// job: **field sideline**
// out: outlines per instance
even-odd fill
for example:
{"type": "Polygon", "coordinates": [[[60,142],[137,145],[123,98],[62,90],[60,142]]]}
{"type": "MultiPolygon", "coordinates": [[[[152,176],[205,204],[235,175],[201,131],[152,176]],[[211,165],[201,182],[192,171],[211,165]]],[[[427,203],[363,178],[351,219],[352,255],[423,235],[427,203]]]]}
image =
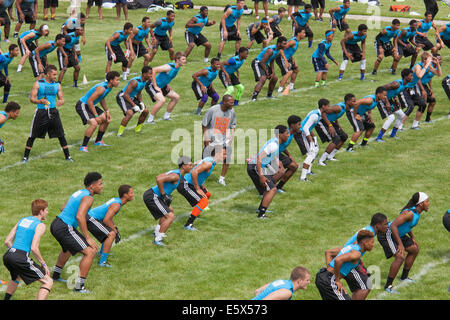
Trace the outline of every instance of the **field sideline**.
{"type": "MultiPolygon", "coordinates": [[[[435,78],[433,85],[438,103],[433,114],[434,124],[422,124],[421,131],[405,130],[400,135],[401,140],[381,144],[371,141],[367,150],[356,148],[353,154],[341,152],[336,156],[340,161],[325,167],[313,166],[313,183],[306,185],[298,182],[298,172],[286,186],[287,194],[278,194],[270,208],[273,212],[265,222],[255,218],[259,199],[242,164],[232,165],[227,176],[227,188],[216,183],[220,173],[219,165],[206,183],[212,194],[211,209],[196,223],[200,232],[190,233],[182,228],[191,209],[182,196],[175,192],[173,205],[177,219],[168,231],[167,247],[159,248],[152,244],[152,233],[155,223],[142,202],[142,195],[147,188],[154,185],[156,174],[175,168],[169,155],[179,141],[170,141],[173,130],[183,128],[194,134],[194,121],[202,121],[193,114],[197,105],[191,88],[192,74],[206,66],[202,61],[203,47],[195,49],[171,86],[182,96],[174,111],[172,122],[161,121],[163,109],[158,113],[156,126],[145,126],[140,136],[133,133],[136,119],[132,119],[122,140],[115,137],[122,115],[115,101],[116,93],[125,86],[124,80],[106,99],[112,114],[112,122],[104,139],[111,148],[97,149],[90,142],[88,155],[77,151],[85,129],[74,109],[76,101],[93,85],[103,79],[105,64],[103,43],[116,30],[120,29],[124,22],[115,22],[115,10],[104,10],[105,21],[99,24],[94,7],[87,23],[87,44],[82,49],[81,79],[85,74],[90,84],[78,89],[71,88],[72,70],[67,72],[62,85],[66,103],[60,111],[74,163],[65,163],[57,140],[36,141],[28,165],[20,164],[35,106],[26,98],[32,85],[31,67],[26,63],[21,74],[16,74],[17,58],[10,66],[10,77],[13,85],[9,101],[18,101],[22,105],[21,116],[15,121],[8,122],[0,131],[1,138],[6,142],[6,153],[0,156],[1,190],[4,190],[0,204],[0,238],[4,239],[13,225],[23,216],[28,215],[31,201],[39,197],[49,201],[49,216],[46,222],[47,230],[41,244],[41,252],[48,265],[53,267],[60,249],[48,227],[70,194],[82,187],[82,179],[89,170],[102,172],[105,187],[102,195],[94,198],[94,207],[116,195],[117,187],[124,182],[134,187],[137,199],[125,206],[115,219],[124,240],[112,250],[109,260],[114,268],[105,270],[98,267],[96,258],[85,284],[93,294],[77,296],[61,283],[56,283],[48,298],[53,300],[90,299],[182,299],[251,299],[255,289],[270,281],[287,277],[294,266],[303,265],[310,270],[312,278],[308,290],[295,293],[293,299],[321,299],[313,277],[324,264],[324,250],[343,244],[356,230],[368,224],[372,213],[383,212],[392,220],[414,192],[423,191],[430,195],[431,205],[414,231],[421,249],[410,276],[418,280],[417,284],[399,288],[400,296],[386,296],[382,290],[391,260],[386,260],[379,244],[363,258],[365,265],[379,268],[381,284],[369,295],[368,299],[449,299],[447,289],[450,284],[448,277],[448,234],[442,226],[442,216],[449,207],[450,135],[449,104],[440,84],[442,77],[435,78]]],[[[374,92],[376,87],[399,78],[399,70],[409,66],[409,60],[401,60],[396,77],[387,72],[391,59],[384,60],[376,77],[369,75],[376,57],[372,42],[378,30],[369,30],[367,43],[367,81],[359,81],[359,63],[349,64],[342,83],[337,81],[338,68],[332,64],[326,88],[313,89],[314,75],[310,57],[314,49],[307,49],[307,41],[302,41],[295,58],[302,68],[296,83],[296,90],[286,97],[279,96],[275,101],[265,99],[267,84],[256,102],[249,102],[254,85],[250,63],[260,50],[255,44],[241,71],[241,76],[245,89],[241,105],[236,108],[238,128],[271,131],[277,124],[285,124],[289,115],[296,114],[304,118],[308,112],[316,107],[318,98],[327,98],[333,103],[341,102],[346,93],[352,92],[359,98],[374,92]]],[[[185,49],[184,25],[198,10],[176,11],[174,46],[176,51],[185,49]]],[[[147,13],[143,10],[130,10],[130,21],[137,26],[145,14],[153,20],[163,16],[163,12],[147,13]]],[[[13,299],[34,299],[39,284],[18,289],[13,299]]],[[[56,22],[49,22],[51,33],[49,40],[53,39],[63,21],[62,17],[66,3],[60,3],[56,22]]],[[[218,25],[203,30],[213,45],[210,58],[217,53],[218,25]]],[[[330,23],[311,21],[316,40],[321,40],[330,23]]],[[[331,52],[340,63],[342,58],[339,41],[344,34],[337,32],[331,52]]],[[[443,56],[443,74],[450,74],[450,51],[445,49],[440,52],[443,56]]],[[[160,50],[151,65],[155,67],[169,61],[167,53],[160,50]]],[[[243,46],[247,44],[245,29],[255,18],[246,16],[242,23],[243,46]]],[[[289,149],[300,164],[304,158],[294,143],[289,149]]],[[[70,277],[69,265],[76,265],[79,255],[70,259],[62,277],[70,277]]],[[[375,136],[383,123],[375,108],[372,114],[377,126],[375,136]]],[[[223,57],[232,56],[234,44],[226,44],[223,57]]],[[[138,75],[143,59],[134,62],[131,72],[138,75]]],[[[9,280],[9,275],[5,267],[0,266],[0,279],[9,280]]],[[[210,17],[218,22],[222,12],[210,10],[210,17]]],[[[214,84],[220,96],[225,91],[218,78],[214,84]]],[[[340,121],[347,133],[353,132],[346,118],[340,121]]],[[[286,18],[281,25],[290,37],[290,25],[286,18]]],[[[349,20],[352,30],[365,21],[349,20]]],[[[144,103],[151,105],[149,96],[144,92],[144,103]]],[[[51,54],[49,62],[56,63],[56,55],[51,54]]],[[[404,127],[408,129],[412,121],[410,117],[404,127]]],[[[320,143],[320,155],[326,146],[320,143]]]]}

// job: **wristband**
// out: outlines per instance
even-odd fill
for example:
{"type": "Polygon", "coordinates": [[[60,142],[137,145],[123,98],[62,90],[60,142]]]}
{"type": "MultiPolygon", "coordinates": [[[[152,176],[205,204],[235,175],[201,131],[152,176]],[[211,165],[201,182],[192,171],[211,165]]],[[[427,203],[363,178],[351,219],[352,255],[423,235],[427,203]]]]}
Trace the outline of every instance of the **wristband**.
{"type": "Polygon", "coordinates": [[[332,127],[332,124],[330,122],[329,127],[332,127]]]}
{"type": "Polygon", "coordinates": [[[44,267],[48,266],[44,263],[41,264],[43,268],[44,267]]]}

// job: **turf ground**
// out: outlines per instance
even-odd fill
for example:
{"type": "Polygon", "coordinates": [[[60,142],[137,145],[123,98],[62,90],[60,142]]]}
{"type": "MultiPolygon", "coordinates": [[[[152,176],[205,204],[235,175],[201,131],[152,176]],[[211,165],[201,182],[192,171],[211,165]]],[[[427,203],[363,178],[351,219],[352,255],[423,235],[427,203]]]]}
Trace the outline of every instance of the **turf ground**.
{"type": "MultiPolygon", "coordinates": [[[[430,196],[431,206],[414,231],[422,250],[410,274],[417,284],[399,289],[399,296],[385,296],[382,289],[392,260],[386,260],[378,242],[373,251],[364,257],[365,265],[379,271],[380,285],[370,293],[369,299],[449,299],[449,235],[442,226],[442,216],[449,207],[450,137],[449,103],[440,85],[441,78],[435,78],[433,85],[438,103],[433,114],[434,123],[422,126],[420,131],[406,130],[400,134],[401,139],[380,144],[371,141],[369,149],[356,148],[354,154],[338,153],[339,161],[326,167],[312,167],[316,173],[311,184],[300,184],[297,173],[285,187],[287,193],[276,196],[270,208],[274,211],[266,221],[257,220],[255,212],[260,200],[242,164],[232,165],[227,176],[227,188],[216,183],[220,173],[218,166],[206,184],[212,194],[210,210],[195,224],[200,231],[191,233],[183,229],[190,208],[185,200],[175,191],[173,205],[177,219],[168,231],[167,248],[153,246],[152,229],[155,223],[142,201],[142,195],[148,187],[155,185],[155,175],[176,167],[170,160],[170,154],[179,141],[171,141],[172,132],[179,127],[194,133],[194,122],[202,119],[193,114],[197,104],[190,86],[193,73],[203,68],[203,49],[194,49],[186,65],[171,85],[182,97],[173,114],[173,122],[160,121],[163,110],[158,115],[156,126],[145,126],[140,135],[128,129],[121,140],[115,137],[122,115],[115,101],[116,89],[106,98],[113,118],[104,141],[112,147],[99,149],[90,144],[88,155],[78,151],[85,129],[75,111],[75,103],[90,87],[103,79],[105,65],[104,42],[115,30],[121,29],[123,22],[116,22],[114,10],[105,10],[105,22],[99,23],[94,8],[87,23],[87,44],[82,49],[81,79],[85,74],[90,84],[78,89],[71,88],[71,71],[67,72],[63,83],[65,104],[60,111],[74,163],[65,163],[57,140],[36,140],[28,165],[20,165],[35,106],[30,103],[27,96],[32,86],[32,75],[28,62],[20,75],[16,73],[17,59],[10,65],[11,91],[10,101],[17,101],[22,105],[21,116],[15,121],[8,122],[1,130],[1,138],[6,141],[6,152],[0,158],[2,200],[0,204],[0,238],[4,238],[19,219],[30,213],[30,202],[36,198],[48,199],[50,213],[46,222],[48,229],[41,243],[41,251],[48,265],[54,266],[60,247],[49,231],[50,223],[71,194],[81,188],[84,175],[93,170],[102,172],[105,187],[102,195],[95,197],[95,207],[114,196],[119,185],[126,183],[134,187],[137,199],[125,206],[115,220],[124,240],[112,249],[111,269],[98,268],[96,258],[85,285],[94,292],[88,295],[76,295],[60,282],[55,284],[49,299],[251,299],[255,289],[270,281],[288,277],[293,267],[303,265],[310,270],[312,277],[308,290],[294,293],[294,299],[321,299],[313,277],[324,264],[324,250],[341,245],[360,228],[368,224],[373,213],[383,211],[392,221],[416,190],[425,192],[430,196]]],[[[296,114],[304,118],[309,111],[316,108],[318,99],[327,98],[333,103],[342,102],[345,94],[352,92],[359,98],[374,93],[376,87],[399,78],[386,72],[391,62],[388,58],[381,64],[379,76],[369,75],[375,59],[374,38],[378,30],[369,30],[367,45],[367,81],[359,81],[359,64],[348,65],[343,82],[337,82],[338,68],[331,64],[327,88],[313,88],[314,74],[310,59],[313,49],[307,49],[307,42],[302,42],[295,58],[302,69],[296,83],[297,91],[271,101],[263,98],[267,89],[263,89],[257,102],[247,104],[255,85],[250,63],[260,50],[255,45],[241,71],[241,80],[245,88],[243,104],[236,108],[238,128],[271,131],[277,124],[285,124],[289,115],[296,114]]],[[[174,44],[176,50],[185,50],[184,24],[197,11],[177,11],[174,44]]],[[[135,10],[130,12],[130,21],[138,25],[145,14],[153,21],[164,14],[135,10]]],[[[39,284],[35,283],[16,292],[14,299],[34,299],[39,284]]],[[[213,45],[211,55],[216,55],[218,42],[218,25],[203,30],[213,45]]],[[[311,21],[317,45],[330,24],[311,21]]],[[[53,39],[63,22],[64,2],[58,11],[58,20],[49,23],[53,39]]],[[[337,33],[331,52],[340,63],[342,55],[339,43],[344,34],[337,33]]],[[[70,265],[78,266],[79,256],[70,259],[62,277],[73,279],[73,270],[70,265]]],[[[168,62],[168,53],[159,51],[151,65],[156,66],[168,62]]],[[[444,56],[443,73],[450,74],[450,52],[446,49],[440,52],[444,56]]],[[[294,143],[289,149],[300,164],[304,158],[294,143]]],[[[378,111],[374,110],[377,134],[382,124],[378,111]]],[[[244,38],[244,29],[255,17],[244,17],[241,30],[244,38]]],[[[223,56],[232,56],[234,44],[227,44],[223,56]]],[[[222,12],[210,10],[210,17],[219,22],[222,12]]],[[[0,267],[0,279],[10,280],[6,268],[0,267]]],[[[138,73],[142,65],[141,59],[134,62],[132,73],[138,73]]],[[[341,122],[347,133],[352,133],[350,125],[344,117],[341,122]]],[[[352,30],[365,21],[348,20],[352,30]]],[[[225,91],[218,79],[214,84],[221,96],[225,91]]],[[[398,70],[409,66],[409,59],[401,61],[398,70]]],[[[284,19],[282,27],[290,31],[290,23],[284,19]]],[[[144,92],[144,103],[151,105],[150,99],[144,92]]],[[[49,61],[56,64],[56,54],[52,54],[49,61]]],[[[133,119],[129,125],[131,130],[137,120],[133,119]]],[[[326,145],[320,144],[320,155],[326,145]]],[[[409,129],[412,118],[404,126],[409,129]]]]}

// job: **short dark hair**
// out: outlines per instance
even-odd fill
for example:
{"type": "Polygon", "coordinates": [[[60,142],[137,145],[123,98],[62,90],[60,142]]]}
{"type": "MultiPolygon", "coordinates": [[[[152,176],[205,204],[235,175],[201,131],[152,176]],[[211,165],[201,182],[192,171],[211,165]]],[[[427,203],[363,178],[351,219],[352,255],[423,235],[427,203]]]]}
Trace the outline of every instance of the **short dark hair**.
{"type": "Polygon", "coordinates": [[[201,6],[200,8],[200,12],[202,12],[209,9],[208,8],[207,6],[201,6]]]}
{"type": "Polygon", "coordinates": [[[289,116],[289,117],[287,121],[289,127],[291,124],[295,124],[302,121],[301,117],[300,117],[296,115],[293,115],[289,116]]]}
{"type": "Polygon", "coordinates": [[[278,137],[280,133],[281,134],[282,134],[288,130],[288,128],[286,126],[282,125],[277,125],[274,130],[275,135],[278,137]]]}
{"type": "Polygon", "coordinates": [[[333,32],[333,30],[326,30],[324,34],[326,36],[329,32],[333,32]]]}
{"type": "Polygon", "coordinates": [[[377,94],[387,91],[385,87],[384,86],[380,86],[378,87],[377,88],[375,94],[377,94]]]}
{"type": "Polygon", "coordinates": [[[9,53],[10,52],[14,50],[19,46],[15,44],[11,44],[8,48],[9,53]]]}
{"type": "Polygon", "coordinates": [[[142,18],[142,23],[150,19],[150,18],[146,16],[142,18]]]}
{"type": "Polygon", "coordinates": [[[286,8],[282,7],[279,7],[278,9],[278,13],[286,12],[287,11],[286,8]]]}
{"type": "Polygon", "coordinates": [[[57,34],[55,38],[55,41],[57,41],[63,38],[65,38],[65,35],[61,34],[57,34]]]}
{"type": "Polygon", "coordinates": [[[192,159],[190,157],[186,156],[182,156],[178,159],[177,164],[178,162],[178,167],[180,168],[184,165],[190,163],[188,162],[192,162],[192,159]]]}
{"type": "Polygon", "coordinates": [[[355,96],[355,95],[351,93],[349,93],[344,96],[344,101],[346,102],[356,97],[355,96]]]}
{"type": "Polygon", "coordinates": [[[277,43],[278,44],[286,41],[287,43],[287,38],[283,36],[279,37],[278,36],[277,43]]]}
{"type": "Polygon", "coordinates": [[[240,47],[238,51],[239,54],[243,52],[247,52],[250,50],[246,47],[240,47]]]}
{"type": "Polygon", "coordinates": [[[81,12],[79,15],[79,17],[80,19],[85,18],[86,18],[85,14],[81,12]]]}
{"type": "Polygon", "coordinates": [[[102,179],[102,175],[100,173],[96,172],[89,172],[85,177],[84,179],[84,183],[85,187],[89,187],[91,185],[95,182],[101,179],[102,179]]]}
{"type": "Polygon", "coordinates": [[[394,25],[399,24],[401,23],[399,19],[393,19],[392,22],[393,25],[396,24],[394,25]]]}
{"type": "Polygon", "coordinates": [[[68,35],[65,35],[64,39],[65,37],[65,42],[68,43],[70,42],[72,38],[68,35]]]}
{"type": "Polygon", "coordinates": [[[304,27],[297,27],[295,30],[295,34],[302,33],[300,32],[305,31],[306,33],[306,28],[304,27]]]}
{"type": "Polygon", "coordinates": [[[350,2],[350,0],[343,0],[343,3],[350,2]]]}
{"type": "Polygon", "coordinates": [[[306,4],[304,7],[304,9],[311,9],[312,7],[312,5],[310,4],[306,4]]]}
{"type": "Polygon", "coordinates": [[[106,76],[106,80],[108,81],[112,80],[117,77],[120,77],[120,74],[116,71],[111,71],[107,73],[106,76]]]}
{"type": "Polygon", "coordinates": [[[367,230],[360,230],[357,234],[357,243],[359,243],[366,239],[370,238],[374,238],[374,235],[371,231],[367,230]]]}
{"type": "Polygon", "coordinates": [[[298,266],[293,269],[290,276],[290,280],[293,281],[300,279],[304,280],[307,275],[311,273],[305,268],[301,266],[298,266]]]}
{"type": "Polygon", "coordinates": [[[417,23],[417,20],[414,19],[410,21],[409,24],[411,26],[415,23],[417,23]]]}
{"type": "Polygon", "coordinates": [[[133,28],[133,24],[129,22],[128,22],[124,24],[123,30],[127,30],[131,28],[133,28]]]}
{"type": "Polygon", "coordinates": [[[178,52],[176,52],[174,56],[174,60],[177,60],[184,56],[185,57],[186,57],[185,53],[180,51],[178,52]]]}
{"type": "Polygon", "coordinates": [[[128,193],[132,187],[130,185],[124,184],[125,185],[121,185],[118,189],[118,193],[120,198],[124,196],[123,195],[128,193]]]}
{"type": "Polygon", "coordinates": [[[211,66],[215,64],[215,63],[219,61],[220,63],[220,59],[219,59],[215,57],[216,58],[212,58],[211,61],[211,66]]]}
{"type": "Polygon", "coordinates": [[[330,104],[330,101],[327,99],[322,98],[322,99],[319,100],[318,103],[319,108],[321,108],[325,106],[330,104]]]}
{"type": "Polygon", "coordinates": [[[173,10],[172,10],[168,10],[166,15],[168,16],[175,13],[174,12],[173,10]]]}
{"type": "Polygon", "coordinates": [[[141,69],[141,73],[143,74],[148,72],[153,69],[151,66],[145,66],[141,69]]]}
{"type": "Polygon", "coordinates": [[[229,100],[227,99],[233,98],[233,96],[229,94],[226,94],[222,96],[222,101],[229,100]]]}
{"type": "Polygon", "coordinates": [[[384,221],[387,220],[387,216],[381,213],[376,213],[372,216],[370,224],[371,226],[375,226],[375,225],[384,221]]]}
{"type": "Polygon", "coordinates": [[[425,17],[429,15],[433,15],[433,13],[427,10],[424,15],[425,17]]]}
{"type": "Polygon", "coordinates": [[[20,110],[21,107],[20,106],[17,102],[10,101],[5,107],[4,111],[8,113],[9,112],[13,111],[20,110]]]}
{"type": "Polygon", "coordinates": [[[401,77],[404,78],[406,77],[414,71],[410,70],[412,69],[406,68],[402,70],[401,73],[401,77]]]}
{"type": "Polygon", "coordinates": [[[358,27],[358,31],[361,31],[368,30],[368,26],[365,24],[360,24],[358,27]]]}
{"type": "Polygon", "coordinates": [[[57,67],[55,65],[49,64],[46,68],[46,74],[47,74],[51,71],[57,71],[57,67]]]}

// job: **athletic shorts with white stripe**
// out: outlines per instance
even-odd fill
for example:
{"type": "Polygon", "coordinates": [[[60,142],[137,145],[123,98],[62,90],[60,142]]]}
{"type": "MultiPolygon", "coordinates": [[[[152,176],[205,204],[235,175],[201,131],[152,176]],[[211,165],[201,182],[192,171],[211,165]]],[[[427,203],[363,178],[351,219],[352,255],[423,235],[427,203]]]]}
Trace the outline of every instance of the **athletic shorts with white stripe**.
{"type": "MultiPolygon", "coordinates": [[[[29,43],[25,42],[25,44],[30,52],[31,52],[36,49],[37,46],[36,46],[34,42],[29,43]]],[[[20,50],[22,56],[26,55],[25,54],[25,49],[20,40],[19,38],[18,41],[18,46],[20,50]]]]}
{"type": "Polygon", "coordinates": [[[167,206],[165,202],[159,197],[154,193],[152,189],[148,189],[144,194],[143,196],[143,200],[155,220],[165,217],[168,213],[172,212],[172,211],[169,206],[167,206]]]}
{"type": "Polygon", "coordinates": [[[449,100],[450,100],[450,77],[446,76],[448,77],[446,77],[442,80],[442,84],[441,82],[443,88],[446,93],[449,100]]]}
{"type": "Polygon", "coordinates": [[[86,249],[89,245],[84,236],[76,229],[69,225],[65,223],[58,217],[56,217],[51,224],[50,229],[51,233],[59,243],[63,252],[69,251],[73,255],[86,249]]]}
{"type": "Polygon", "coordinates": [[[386,57],[391,56],[393,56],[393,52],[394,46],[392,42],[392,41],[385,43],[381,41],[375,41],[374,43],[376,50],[377,57],[380,53],[379,49],[380,47],[383,49],[385,58],[386,57]]]}
{"type": "Polygon", "coordinates": [[[32,70],[33,74],[35,78],[39,76],[41,74],[46,72],[47,62],[47,56],[44,56],[40,58],[42,66],[43,66],[43,72],[39,71],[38,62],[35,55],[30,53],[29,60],[32,70]]]}
{"type": "Polygon", "coordinates": [[[147,50],[147,49],[143,43],[141,42],[138,44],[132,43],[132,46],[134,51],[137,58],[144,56],[148,53],[147,50]]]}
{"type": "Polygon", "coordinates": [[[3,262],[6,268],[9,270],[12,280],[17,280],[18,276],[28,285],[37,280],[44,278],[45,274],[45,269],[36,263],[30,258],[28,253],[25,251],[13,248],[11,248],[3,255],[3,262]]]}
{"type": "Polygon", "coordinates": [[[155,96],[159,93],[162,93],[163,96],[167,96],[168,93],[172,90],[170,86],[168,85],[163,88],[161,88],[161,91],[157,91],[154,87],[151,81],[148,81],[145,87],[146,92],[148,93],[150,97],[153,102],[156,102],[155,96]]]}
{"type": "Polygon", "coordinates": [[[237,29],[236,25],[234,25],[230,27],[226,27],[227,32],[228,34],[227,39],[224,39],[223,30],[222,24],[220,22],[219,26],[219,30],[220,34],[221,42],[230,41],[241,41],[241,37],[237,35],[237,29]]]}
{"type": "Polygon", "coordinates": [[[326,59],[322,56],[323,57],[316,58],[312,57],[311,63],[313,64],[314,70],[316,73],[321,72],[328,72],[327,63],[326,59]]]}
{"type": "Polygon", "coordinates": [[[263,195],[265,191],[269,191],[272,189],[276,188],[276,182],[273,177],[273,175],[264,175],[264,176],[267,180],[264,187],[262,186],[261,185],[259,178],[260,177],[258,173],[256,168],[256,164],[247,163],[247,172],[249,176],[254,184],[257,190],[260,195],[263,195]]]}
{"type": "Polygon", "coordinates": [[[390,105],[388,108],[382,100],[380,100],[377,106],[378,109],[380,113],[381,118],[384,119],[388,117],[392,112],[393,114],[392,107],[392,106],[396,106],[395,102],[392,99],[388,101],[390,105]]]}
{"type": "MultiPolygon", "coordinates": [[[[83,125],[86,125],[90,119],[94,119],[95,117],[93,113],[91,111],[88,105],[79,100],[76,105],[76,110],[80,117],[83,123],[83,125]]],[[[99,116],[103,114],[103,110],[96,106],[95,107],[96,111],[99,116]]]]}
{"type": "Polygon", "coordinates": [[[241,83],[235,73],[229,74],[230,79],[231,83],[228,83],[226,79],[225,73],[221,70],[220,70],[218,75],[221,81],[225,88],[226,88],[229,86],[235,86],[239,84],[241,83]]]}
{"type": "Polygon", "coordinates": [[[324,143],[332,141],[335,145],[339,144],[341,142],[345,142],[348,138],[348,136],[339,125],[334,122],[331,122],[332,125],[336,132],[336,133],[333,138],[329,132],[328,126],[323,119],[321,119],[318,124],[315,128],[318,135],[322,142],[323,143],[324,143]]]}
{"type": "MultiPolygon", "coordinates": [[[[380,244],[383,248],[386,258],[388,259],[395,255],[397,251],[398,247],[398,245],[396,241],[392,235],[392,231],[389,227],[386,233],[379,233],[377,234],[377,238],[380,244]]],[[[406,235],[400,238],[405,249],[406,248],[407,248],[414,244],[413,243],[411,239],[406,235]]]]}
{"type": "Polygon", "coordinates": [[[352,293],[358,290],[368,290],[372,288],[372,284],[370,279],[370,275],[368,274],[366,269],[361,264],[356,267],[356,268],[351,270],[344,278],[346,281],[352,293]]]}
{"type": "Polygon", "coordinates": [[[422,50],[427,51],[431,50],[434,46],[432,42],[426,37],[421,36],[417,35],[414,38],[414,42],[418,44],[419,45],[423,45],[423,46],[422,50]]]}
{"type": "Polygon", "coordinates": [[[288,64],[286,66],[285,61],[281,56],[278,56],[275,60],[275,61],[280,69],[282,76],[283,76],[292,69],[293,65],[292,57],[288,60],[288,64]]]}
{"type": "Polygon", "coordinates": [[[331,29],[333,29],[337,28],[340,32],[347,30],[349,27],[347,23],[342,19],[336,20],[336,24],[333,24],[333,19],[334,18],[330,17],[330,25],[331,29]]]}
{"type": "Polygon", "coordinates": [[[351,111],[346,111],[346,115],[349,121],[353,128],[354,132],[359,132],[370,129],[375,128],[375,124],[368,121],[368,117],[365,113],[362,117],[361,115],[362,120],[357,120],[355,117],[353,110],[349,110],[351,111]]]}
{"type": "Polygon", "coordinates": [[[246,30],[248,37],[249,41],[256,41],[258,45],[259,44],[260,44],[265,40],[266,40],[265,36],[262,34],[261,30],[259,30],[255,33],[252,36],[251,32],[250,25],[246,30]]]}
{"type": "MultiPolygon", "coordinates": [[[[133,105],[128,102],[123,96],[124,93],[122,91],[118,91],[120,92],[116,95],[116,100],[124,115],[126,115],[126,114],[128,110],[132,110],[134,115],[137,111],[133,110],[133,105]]],[[[140,105],[140,101],[135,97],[131,99],[133,100],[133,101],[136,105],[140,105]]]]}
{"type": "Polygon", "coordinates": [[[112,229],[101,221],[94,218],[88,215],[87,214],[86,219],[87,227],[89,232],[101,243],[102,243],[106,240],[112,229]]]}
{"type": "Polygon", "coordinates": [[[122,62],[122,67],[126,68],[128,64],[128,60],[127,60],[123,51],[120,45],[118,46],[112,46],[111,44],[111,48],[113,52],[116,57],[116,59],[117,60],[113,61],[111,53],[106,45],[105,46],[105,52],[107,61],[110,61],[116,63],[122,62]]]}
{"type": "MultiPolygon", "coordinates": [[[[198,203],[202,198],[202,196],[198,194],[195,188],[192,184],[188,183],[183,177],[183,179],[179,184],[177,188],[177,190],[180,194],[184,196],[191,206],[193,207],[198,204],[198,203]]],[[[206,193],[206,189],[202,186],[200,186],[200,189],[205,193],[206,193]]]]}
{"type": "Polygon", "coordinates": [[[258,82],[262,76],[266,76],[266,77],[272,74],[272,69],[269,67],[271,66],[266,66],[266,68],[268,72],[268,74],[267,75],[264,69],[261,65],[259,60],[255,59],[254,59],[251,64],[254,73],[255,81],[256,82],[258,82]]]}
{"type": "Polygon", "coordinates": [[[79,64],[76,58],[75,59],[75,54],[74,50],[70,50],[63,48],[65,49],[63,49],[66,54],[68,58],[68,62],[67,65],[65,65],[64,60],[64,56],[58,48],[57,53],[58,62],[60,70],[67,68],[74,67],[79,64]]]}
{"type": "Polygon", "coordinates": [[[315,283],[323,300],[351,300],[351,298],[348,294],[344,292],[340,293],[335,283],[335,275],[327,270],[326,268],[322,268],[317,272],[315,279],[315,283]]]}
{"type": "Polygon", "coordinates": [[[203,45],[204,43],[208,42],[208,40],[204,35],[200,33],[201,34],[196,35],[186,30],[185,33],[185,38],[188,45],[191,43],[193,43],[197,46],[203,45]]]}
{"type": "Polygon", "coordinates": [[[408,116],[413,112],[415,106],[417,105],[418,106],[418,110],[423,113],[425,110],[427,105],[425,100],[422,95],[422,93],[420,89],[418,84],[413,88],[408,88],[399,94],[399,101],[401,105],[402,108],[406,108],[405,114],[408,116]]]}
{"type": "MultiPolygon", "coordinates": [[[[195,81],[193,81],[191,86],[197,100],[199,100],[203,97],[204,93],[203,93],[199,84],[195,81]]],[[[212,85],[211,85],[207,87],[207,91],[206,94],[210,97],[212,98],[215,93],[216,95],[216,92],[212,85]]]]}

